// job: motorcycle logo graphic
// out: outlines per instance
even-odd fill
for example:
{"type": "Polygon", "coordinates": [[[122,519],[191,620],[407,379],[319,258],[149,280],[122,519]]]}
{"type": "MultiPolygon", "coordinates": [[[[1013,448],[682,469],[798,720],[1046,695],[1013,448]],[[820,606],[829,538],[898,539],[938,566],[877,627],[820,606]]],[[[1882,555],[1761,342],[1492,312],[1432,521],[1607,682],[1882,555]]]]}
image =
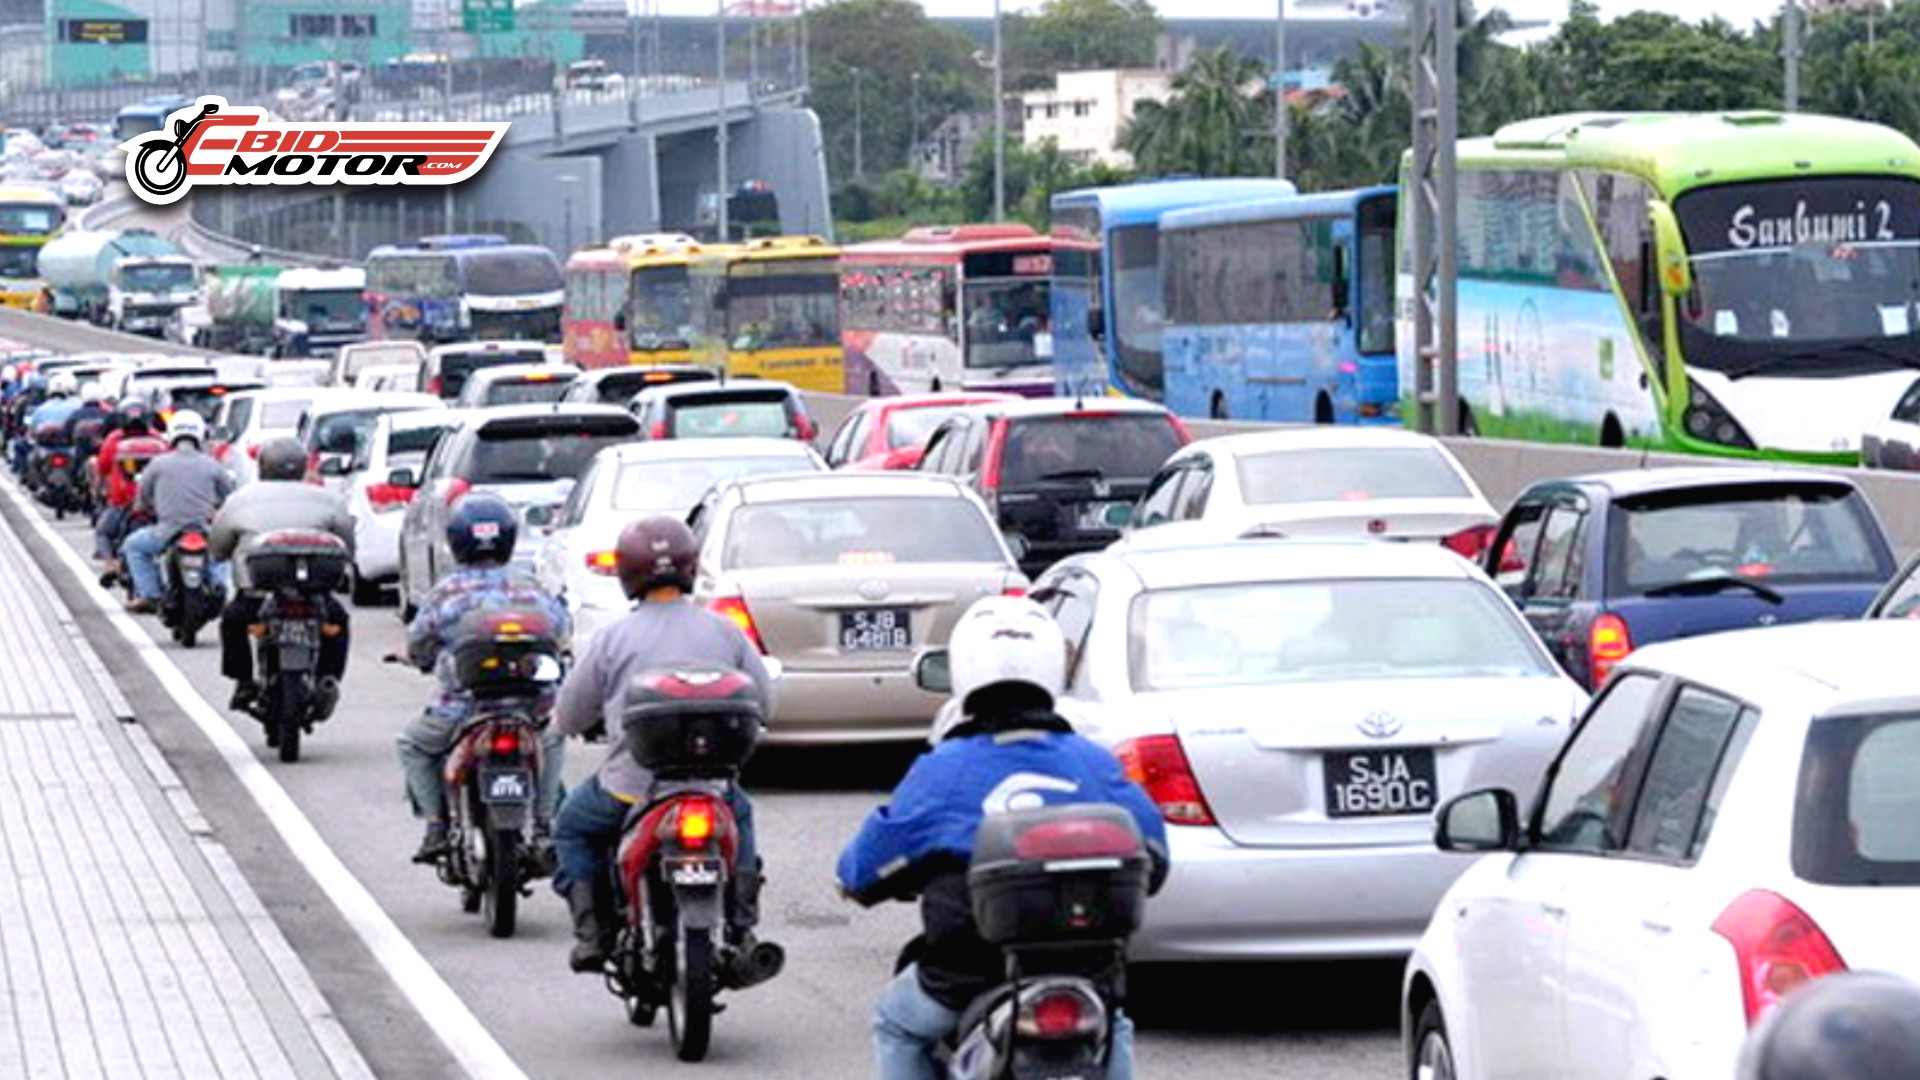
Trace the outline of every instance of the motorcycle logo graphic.
{"type": "Polygon", "coordinates": [[[160,206],[175,202],[196,186],[342,184],[359,186],[382,185],[442,186],[460,182],[479,170],[499,145],[509,125],[504,122],[373,122],[275,123],[261,107],[229,104],[224,98],[209,95],[170,115],[161,131],[137,137],[117,147],[126,153],[126,178],[136,196],[160,206]]]}

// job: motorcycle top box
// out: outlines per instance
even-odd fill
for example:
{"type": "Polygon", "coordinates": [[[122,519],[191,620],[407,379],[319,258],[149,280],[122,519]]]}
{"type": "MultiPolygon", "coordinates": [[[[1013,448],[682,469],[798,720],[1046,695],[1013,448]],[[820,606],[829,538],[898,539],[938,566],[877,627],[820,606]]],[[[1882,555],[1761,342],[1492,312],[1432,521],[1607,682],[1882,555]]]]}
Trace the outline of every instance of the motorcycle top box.
{"type": "Polygon", "coordinates": [[[645,703],[628,707],[623,714],[623,739],[637,762],[661,777],[726,777],[744,765],[755,749],[763,721],[756,685],[745,674],[725,668],[668,672],[648,672],[635,676],[629,687],[628,700],[640,699],[645,703]],[[652,691],[652,697],[639,691],[643,686],[652,691]]]}
{"type": "Polygon", "coordinates": [[[1149,884],[1150,862],[1135,821],[1125,809],[1110,804],[1086,803],[1018,810],[987,815],[977,832],[968,880],[975,920],[985,941],[1003,946],[1034,942],[1114,941],[1126,938],[1140,925],[1149,884]]]}
{"type": "Polygon", "coordinates": [[[559,680],[560,643],[552,623],[544,613],[533,609],[495,608],[475,611],[462,618],[455,632],[453,655],[456,677],[463,688],[481,700],[539,696],[559,680]]]}
{"type": "Polygon", "coordinates": [[[332,592],[345,586],[351,557],[345,544],[331,533],[302,529],[285,529],[265,532],[249,541],[243,556],[249,580],[254,588],[264,590],[291,589],[314,592],[332,592]]]}

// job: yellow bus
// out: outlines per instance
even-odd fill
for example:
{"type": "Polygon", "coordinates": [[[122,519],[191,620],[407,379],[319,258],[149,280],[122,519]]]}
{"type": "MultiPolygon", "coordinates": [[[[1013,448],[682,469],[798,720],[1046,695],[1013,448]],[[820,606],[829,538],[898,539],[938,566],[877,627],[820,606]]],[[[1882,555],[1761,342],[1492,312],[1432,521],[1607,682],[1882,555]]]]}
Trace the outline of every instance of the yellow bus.
{"type": "Polygon", "coordinates": [[[66,223],[66,207],[63,198],[50,190],[34,186],[0,186],[0,306],[23,310],[44,310],[45,290],[38,271],[38,256],[41,248],[58,234],[66,223]]]}
{"type": "Polygon", "coordinates": [[[566,298],[563,316],[563,349],[568,361],[585,368],[691,362],[694,358],[690,312],[689,262],[696,255],[727,250],[724,246],[702,245],[689,235],[668,233],[616,237],[604,246],[577,251],[566,263],[566,298]]]}
{"type": "Polygon", "coordinates": [[[696,360],[722,367],[729,376],[751,376],[784,381],[804,390],[832,393],[844,392],[844,365],[838,301],[839,249],[817,236],[779,236],[754,239],[724,248],[708,248],[691,258],[689,265],[696,360]]]}

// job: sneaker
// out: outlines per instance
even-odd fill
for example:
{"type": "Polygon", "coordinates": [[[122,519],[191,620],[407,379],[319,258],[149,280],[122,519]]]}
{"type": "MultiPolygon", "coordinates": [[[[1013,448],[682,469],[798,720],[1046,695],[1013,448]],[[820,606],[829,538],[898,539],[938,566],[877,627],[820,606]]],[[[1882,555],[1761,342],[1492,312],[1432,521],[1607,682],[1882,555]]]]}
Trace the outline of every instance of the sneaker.
{"type": "Polygon", "coordinates": [[[157,605],[155,601],[145,598],[136,598],[125,603],[124,607],[127,612],[133,614],[152,614],[157,611],[157,605]]]}
{"type": "Polygon", "coordinates": [[[446,823],[436,821],[428,824],[420,846],[414,855],[412,861],[419,864],[430,864],[438,862],[450,852],[450,845],[446,823]]]}
{"type": "Polygon", "coordinates": [[[259,689],[257,685],[250,681],[236,683],[228,705],[230,711],[246,713],[251,710],[258,696],[259,689]]]}
{"type": "Polygon", "coordinates": [[[338,679],[328,676],[317,680],[313,708],[313,716],[315,720],[326,720],[332,715],[338,703],[340,691],[338,679]]]}

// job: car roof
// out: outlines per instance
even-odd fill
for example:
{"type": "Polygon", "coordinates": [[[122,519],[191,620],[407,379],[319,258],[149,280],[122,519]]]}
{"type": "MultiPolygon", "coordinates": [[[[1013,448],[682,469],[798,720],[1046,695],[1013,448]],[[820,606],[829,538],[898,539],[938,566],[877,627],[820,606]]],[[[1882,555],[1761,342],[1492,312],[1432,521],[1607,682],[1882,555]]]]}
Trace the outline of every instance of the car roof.
{"type": "Polygon", "coordinates": [[[546,353],[547,345],[543,341],[513,339],[458,342],[435,346],[428,352],[431,358],[452,355],[482,354],[502,352],[535,352],[546,353]]]}
{"type": "Polygon", "coordinates": [[[229,394],[229,398],[243,398],[264,402],[287,400],[311,400],[317,402],[351,392],[348,388],[295,385],[267,386],[229,394]]]}
{"type": "Polygon", "coordinates": [[[1577,485],[1603,488],[1615,497],[1628,497],[1642,494],[1728,485],[1789,482],[1812,483],[1836,483],[1855,488],[1852,479],[1838,473],[1816,469],[1766,465],[1749,466],[1694,466],[1656,467],[1583,474],[1533,485],[1542,488],[1561,485],[1577,485]]]}
{"type": "Polygon", "coordinates": [[[543,363],[521,363],[501,365],[481,369],[469,375],[469,385],[477,381],[481,384],[537,375],[542,377],[540,381],[553,381],[570,380],[580,374],[580,369],[570,364],[543,363]]]}
{"type": "Polygon", "coordinates": [[[618,365],[588,369],[581,376],[582,381],[600,382],[612,377],[639,375],[643,377],[646,372],[712,372],[711,368],[696,364],[643,364],[641,365],[618,365]]]}
{"type": "Polygon", "coordinates": [[[384,413],[378,422],[385,422],[391,430],[407,430],[434,427],[452,428],[459,425],[463,419],[462,410],[427,408],[384,413]]]}
{"type": "Polygon", "coordinates": [[[1888,659],[1920,653],[1920,620],[1890,619],[1859,619],[1815,622],[1732,631],[1661,642],[1634,651],[1621,667],[1677,674],[1735,693],[1755,680],[1788,671],[1816,685],[1812,689],[1838,704],[1920,700],[1920,686],[1903,666],[1888,659]]]}
{"type": "Polygon", "coordinates": [[[735,438],[654,440],[610,447],[600,452],[604,455],[611,455],[619,462],[696,460],[721,458],[791,457],[797,460],[808,460],[817,456],[806,443],[793,439],[762,437],[739,437],[735,438]]]}
{"type": "Polygon", "coordinates": [[[1071,398],[1017,398],[1013,400],[968,406],[968,411],[975,414],[1010,419],[1071,415],[1082,413],[1100,415],[1114,414],[1159,416],[1171,418],[1172,414],[1159,404],[1135,399],[1102,397],[1090,400],[1071,398]]]}
{"type": "Polygon", "coordinates": [[[1184,455],[1201,449],[1236,456],[1251,456],[1274,452],[1334,449],[1389,448],[1437,449],[1445,452],[1444,444],[1429,436],[1402,429],[1378,427],[1320,425],[1279,430],[1241,433],[1195,440],[1179,452],[1184,455]]]}
{"type": "Polygon", "coordinates": [[[1477,576],[1468,562],[1438,545],[1353,538],[1304,539],[1256,539],[1103,552],[1079,558],[1089,564],[1123,565],[1132,572],[1147,590],[1231,583],[1400,578],[1465,579],[1477,576]]]}
{"type": "Polygon", "coordinates": [[[972,406],[1016,402],[1022,399],[1017,395],[992,391],[941,391],[926,393],[893,395],[867,399],[859,408],[869,411],[888,412],[943,405],[972,406]]]}
{"type": "Polygon", "coordinates": [[[862,498],[907,495],[961,495],[964,490],[956,480],[940,475],[905,472],[823,472],[807,474],[775,474],[738,478],[728,481],[728,485],[739,489],[745,503],[771,502],[805,498],[818,499],[862,498]]]}
{"type": "Polygon", "coordinates": [[[731,391],[782,392],[798,397],[798,389],[786,382],[754,378],[729,378],[724,380],[685,381],[646,387],[636,392],[634,396],[635,401],[704,394],[721,395],[731,391]]]}
{"type": "Polygon", "coordinates": [[[444,409],[447,404],[436,395],[423,393],[398,391],[377,391],[338,387],[340,394],[315,401],[309,413],[316,414],[383,408],[444,409]]]}
{"type": "Polygon", "coordinates": [[[511,405],[469,410],[466,427],[477,430],[497,422],[512,421],[545,417],[610,417],[624,419],[638,428],[638,419],[624,409],[616,406],[586,403],[537,403],[528,405],[511,405]]]}

